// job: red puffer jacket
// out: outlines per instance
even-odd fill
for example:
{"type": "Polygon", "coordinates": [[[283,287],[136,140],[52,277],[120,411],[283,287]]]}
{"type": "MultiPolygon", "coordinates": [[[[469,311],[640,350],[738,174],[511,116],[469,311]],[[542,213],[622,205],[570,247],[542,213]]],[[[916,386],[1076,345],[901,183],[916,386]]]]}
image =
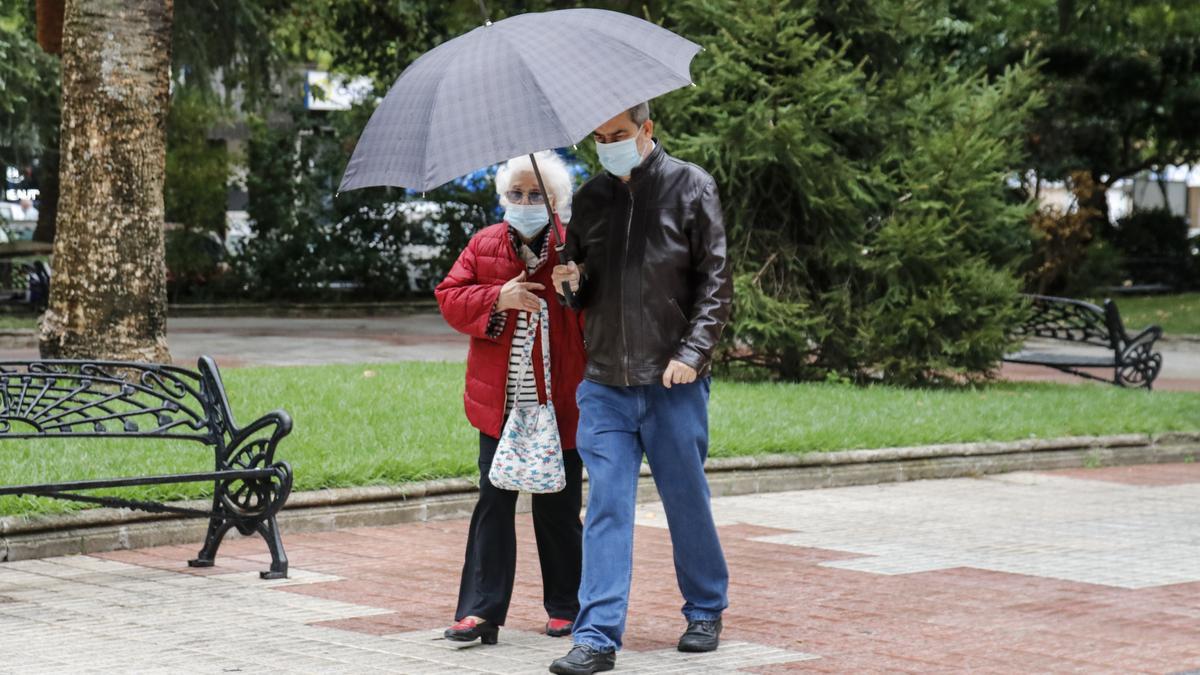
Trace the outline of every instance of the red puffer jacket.
{"type": "MultiPolygon", "coordinates": [[[[451,327],[471,337],[467,362],[464,400],[466,415],[472,426],[492,437],[500,437],[504,416],[509,356],[517,321],[516,310],[509,310],[504,330],[498,338],[488,337],[487,330],[491,313],[504,283],[519,275],[526,267],[515,251],[505,221],[485,228],[473,237],[435,293],[442,314],[451,327]]],[[[559,257],[552,246],[545,263],[528,281],[540,283],[546,288],[535,293],[545,299],[548,307],[551,349],[550,354],[553,395],[563,449],[573,449],[579,414],[575,399],[576,388],[581,381],[586,362],[582,335],[583,315],[560,304],[552,287],[551,272],[559,257]]],[[[541,353],[542,345],[540,337],[535,346],[533,362],[540,401],[546,401],[541,353]]]]}

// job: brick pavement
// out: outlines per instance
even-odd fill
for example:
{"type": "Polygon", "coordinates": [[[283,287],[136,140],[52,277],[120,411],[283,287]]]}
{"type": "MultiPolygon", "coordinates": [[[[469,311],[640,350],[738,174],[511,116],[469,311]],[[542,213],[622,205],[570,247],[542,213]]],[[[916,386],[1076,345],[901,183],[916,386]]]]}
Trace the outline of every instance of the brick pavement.
{"type": "MultiPolygon", "coordinates": [[[[1194,463],[1034,473],[719,498],[714,503],[733,577],[722,650],[712,655],[681,655],[671,648],[682,626],[668,538],[658,504],[639,506],[634,586],[625,651],[617,659],[621,672],[1179,672],[1200,668],[1200,472],[1194,463]]],[[[540,672],[568,643],[536,634],[545,619],[528,514],[520,516],[518,577],[512,612],[497,645],[456,650],[438,637],[452,611],[467,521],[456,520],[286,537],[294,578],[264,583],[255,575],[268,558],[255,540],[230,540],[214,568],[193,571],[184,565],[195,545],[0,564],[0,672],[148,671],[175,672],[540,672]]]]}

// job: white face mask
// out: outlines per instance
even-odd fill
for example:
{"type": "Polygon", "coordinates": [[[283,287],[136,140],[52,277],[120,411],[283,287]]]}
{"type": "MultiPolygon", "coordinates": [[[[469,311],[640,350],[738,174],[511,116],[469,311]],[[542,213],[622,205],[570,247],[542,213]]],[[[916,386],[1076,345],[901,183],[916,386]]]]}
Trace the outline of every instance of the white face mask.
{"type": "Polygon", "coordinates": [[[549,216],[544,204],[533,205],[517,204],[510,204],[506,207],[504,219],[526,239],[530,239],[539,233],[549,223],[549,216]]]}
{"type": "Polygon", "coordinates": [[[628,139],[611,143],[595,143],[599,160],[606,170],[617,176],[629,176],[634,168],[640,164],[643,158],[637,146],[637,139],[640,134],[640,128],[638,134],[628,139]]]}

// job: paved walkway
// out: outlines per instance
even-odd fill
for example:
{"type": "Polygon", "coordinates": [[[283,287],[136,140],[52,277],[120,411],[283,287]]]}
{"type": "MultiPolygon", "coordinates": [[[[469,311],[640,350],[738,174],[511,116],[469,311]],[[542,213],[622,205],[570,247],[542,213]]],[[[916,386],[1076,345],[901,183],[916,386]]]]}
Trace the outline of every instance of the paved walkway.
{"type": "MultiPolygon", "coordinates": [[[[328,363],[383,362],[409,360],[465,360],[468,341],[466,337],[452,330],[437,313],[421,313],[399,317],[377,317],[357,319],[205,318],[171,319],[169,338],[173,355],[178,362],[192,364],[200,354],[211,354],[223,365],[302,365],[328,363]]],[[[1164,356],[1164,368],[1155,384],[1157,389],[1200,391],[1200,342],[1158,342],[1158,348],[1164,356]]],[[[1005,379],[1051,381],[1080,384],[1082,379],[1043,367],[1005,364],[1000,372],[1005,379]]]]}
{"type": "MultiPolygon", "coordinates": [[[[671,647],[682,626],[664,517],[656,503],[639,507],[633,588],[626,645],[617,662],[621,672],[996,672],[1174,673],[1200,668],[1200,463],[1033,473],[721,498],[713,502],[733,576],[722,649],[713,655],[682,655],[671,647]]],[[[519,570],[513,608],[498,645],[455,649],[439,635],[451,617],[467,522],[458,520],[285,537],[294,573],[287,581],[261,582],[255,573],[268,560],[260,540],[231,540],[213,569],[192,571],[183,564],[196,545],[0,564],[0,672],[261,672],[538,673],[569,644],[536,633],[545,619],[529,515],[519,517],[519,570]]]]}
{"type": "MultiPolygon", "coordinates": [[[[311,365],[329,363],[363,363],[420,360],[462,361],[466,359],[468,339],[450,328],[437,312],[421,312],[402,316],[357,318],[185,317],[170,319],[168,339],[174,359],[179,364],[193,365],[200,354],[210,354],[224,367],[259,365],[311,365]]],[[[1159,341],[1158,348],[1164,356],[1164,368],[1155,384],[1156,389],[1200,391],[1200,341],[1159,341]]],[[[1005,363],[1000,372],[1004,379],[1046,381],[1080,384],[1085,380],[1044,367],[1005,363]]],[[[38,357],[33,345],[22,348],[0,348],[0,358],[29,359],[38,357]]]]}
{"type": "MultiPolygon", "coordinates": [[[[1163,368],[1154,384],[1154,388],[1159,390],[1200,391],[1200,341],[1190,340],[1159,340],[1154,349],[1163,355],[1163,368]]],[[[1001,378],[1018,381],[1050,381],[1074,384],[1087,382],[1081,378],[1041,366],[1006,363],[1001,368],[1001,378]]],[[[1026,345],[1027,350],[1040,352],[1094,355],[1111,357],[1111,350],[1084,345],[1072,345],[1057,341],[1032,339],[1026,345]]],[[[1112,368],[1102,369],[1085,368],[1084,370],[1105,378],[1112,378],[1112,368]]]]}
{"type": "Polygon", "coordinates": [[[363,363],[420,360],[466,360],[468,338],[449,327],[438,313],[420,313],[396,317],[340,318],[316,318],[310,319],[245,317],[211,318],[176,318],[169,321],[169,343],[176,362],[194,364],[200,354],[210,354],[223,366],[256,365],[311,365],[333,363],[363,363]]]}
{"type": "MultiPolygon", "coordinates": [[[[427,312],[393,317],[328,318],[226,317],[198,318],[190,317],[170,318],[168,324],[168,341],[174,362],[193,366],[198,356],[204,353],[213,356],[221,367],[261,365],[311,365],[337,363],[369,363],[420,360],[463,361],[467,356],[468,338],[449,327],[439,314],[427,312]]],[[[0,359],[34,359],[39,355],[35,344],[22,347],[0,348],[0,359]]]]}

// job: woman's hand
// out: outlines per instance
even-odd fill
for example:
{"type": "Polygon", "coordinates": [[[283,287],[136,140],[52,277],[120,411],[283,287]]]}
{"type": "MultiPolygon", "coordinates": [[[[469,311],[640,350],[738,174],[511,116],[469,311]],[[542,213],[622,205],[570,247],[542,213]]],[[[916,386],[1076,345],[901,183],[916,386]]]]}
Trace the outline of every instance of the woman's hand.
{"type": "Polygon", "coordinates": [[[544,286],[539,283],[526,281],[528,272],[523,271],[520,275],[510,280],[503,285],[495,307],[495,311],[504,311],[514,309],[530,312],[536,312],[540,310],[539,298],[531,291],[543,290],[544,286]]]}

